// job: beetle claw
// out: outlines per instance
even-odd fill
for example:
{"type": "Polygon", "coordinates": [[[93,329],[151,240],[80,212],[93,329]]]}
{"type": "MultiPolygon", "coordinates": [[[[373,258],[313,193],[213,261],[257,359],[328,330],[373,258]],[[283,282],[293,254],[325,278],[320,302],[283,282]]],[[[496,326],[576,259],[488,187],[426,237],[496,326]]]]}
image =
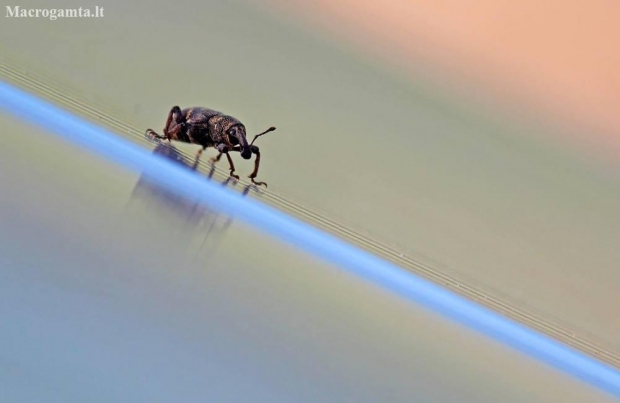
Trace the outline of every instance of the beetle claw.
{"type": "Polygon", "coordinates": [[[254,177],[250,176],[248,177],[250,178],[252,183],[258,186],[260,186],[265,185],[263,186],[268,187],[266,182],[258,182],[254,180],[254,177]]]}
{"type": "Polygon", "coordinates": [[[148,141],[153,142],[159,143],[158,139],[159,140],[163,138],[163,136],[159,136],[155,131],[151,129],[147,129],[144,134],[145,137],[148,141]]]}

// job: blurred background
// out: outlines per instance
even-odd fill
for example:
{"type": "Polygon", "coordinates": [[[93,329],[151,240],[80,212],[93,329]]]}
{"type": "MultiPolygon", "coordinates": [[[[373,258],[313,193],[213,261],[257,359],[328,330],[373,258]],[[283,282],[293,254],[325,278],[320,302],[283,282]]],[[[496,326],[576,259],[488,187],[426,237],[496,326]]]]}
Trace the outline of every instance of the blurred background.
{"type": "MultiPolygon", "coordinates": [[[[24,1],[23,8],[105,7],[104,18],[5,18],[0,25],[2,79],[46,83],[28,89],[82,114],[86,105],[138,130],[163,128],[170,107],[207,106],[238,117],[253,134],[275,125],[278,130],[261,138],[262,163],[259,178],[269,183],[268,189],[433,267],[437,271],[533,316],[603,352],[613,362],[620,354],[620,295],[619,128],[620,52],[614,42],[619,33],[620,5],[611,1],[533,2],[475,1],[263,1],[91,2],[79,2],[24,1]]],[[[32,389],[61,401],[98,398],[102,401],[209,397],[217,401],[410,401],[418,396],[430,401],[604,401],[607,397],[524,357],[360,283],[222,217],[152,188],[148,181],[109,165],[3,116],[7,145],[3,146],[0,201],[3,226],[0,321],[9,324],[1,334],[0,367],[8,401],[32,401],[32,389]]],[[[251,172],[251,162],[238,161],[238,173],[251,172]]],[[[193,147],[174,145],[191,156],[193,147]]],[[[118,135],[131,138],[129,131],[117,130],[118,135]]],[[[175,151],[158,150],[175,159],[175,151]]]]}

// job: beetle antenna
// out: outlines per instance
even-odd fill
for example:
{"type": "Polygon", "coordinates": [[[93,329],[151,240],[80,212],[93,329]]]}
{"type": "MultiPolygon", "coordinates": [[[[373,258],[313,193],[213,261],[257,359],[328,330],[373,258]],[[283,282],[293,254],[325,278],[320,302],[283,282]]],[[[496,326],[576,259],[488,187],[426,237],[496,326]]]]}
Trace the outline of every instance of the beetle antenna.
{"type": "Polygon", "coordinates": [[[254,136],[254,138],[250,144],[251,145],[253,145],[254,141],[259,137],[269,132],[276,130],[276,128],[272,126],[273,127],[271,127],[265,131],[261,133],[254,136]]]}

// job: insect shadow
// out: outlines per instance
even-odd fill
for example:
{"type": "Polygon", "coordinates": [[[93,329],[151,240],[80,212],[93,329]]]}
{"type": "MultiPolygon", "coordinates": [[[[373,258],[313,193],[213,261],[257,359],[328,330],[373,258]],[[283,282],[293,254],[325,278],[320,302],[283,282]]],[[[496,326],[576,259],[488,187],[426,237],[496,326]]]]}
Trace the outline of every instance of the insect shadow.
{"type": "MultiPolygon", "coordinates": [[[[152,176],[143,173],[132,190],[130,203],[132,214],[146,214],[149,218],[145,219],[151,231],[158,232],[171,243],[177,243],[200,254],[211,254],[233,222],[232,218],[197,200],[182,196],[158,184],[156,179],[152,176]]],[[[185,168],[192,171],[197,171],[198,165],[198,159],[191,161],[171,144],[162,142],[156,145],[153,153],[185,168]]],[[[212,165],[204,179],[212,181],[216,166],[212,165]]],[[[231,176],[220,184],[225,187],[235,183],[231,176]]],[[[247,185],[243,190],[242,195],[246,196],[255,185],[247,185]]]]}

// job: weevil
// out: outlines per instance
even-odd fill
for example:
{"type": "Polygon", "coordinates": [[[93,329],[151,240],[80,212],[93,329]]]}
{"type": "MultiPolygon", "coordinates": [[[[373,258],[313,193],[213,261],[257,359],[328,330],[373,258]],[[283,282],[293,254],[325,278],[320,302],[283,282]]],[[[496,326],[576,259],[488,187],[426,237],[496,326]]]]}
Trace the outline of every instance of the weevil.
{"type": "Polygon", "coordinates": [[[230,167],[230,176],[238,180],[239,176],[235,174],[235,167],[229,152],[239,152],[244,160],[250,159],[253,153],[256,157],[253,172],[248,176],[255,185],[268,185],[264,182],[255,182],[260,164],[260,149],[253,143],[257,138],[269,132],[274,131],[276,127],[272,127],[259,134],[255,135],[251,143],[246,140],[246,128],[238,119],[215,110],[202,107],[192,107],[181,110],[179,106],[175,106],[170,110],[162,135],[158,134],[151,129],[146,129],[146,135],[169,141],[173,140],[200,145],[201,146],[196,155],[197,160],[207,147],[213,147],[220,153],[215,157],[210,159],[212,163],[218,162],[224,153],[227,157],[230,167]]]}

